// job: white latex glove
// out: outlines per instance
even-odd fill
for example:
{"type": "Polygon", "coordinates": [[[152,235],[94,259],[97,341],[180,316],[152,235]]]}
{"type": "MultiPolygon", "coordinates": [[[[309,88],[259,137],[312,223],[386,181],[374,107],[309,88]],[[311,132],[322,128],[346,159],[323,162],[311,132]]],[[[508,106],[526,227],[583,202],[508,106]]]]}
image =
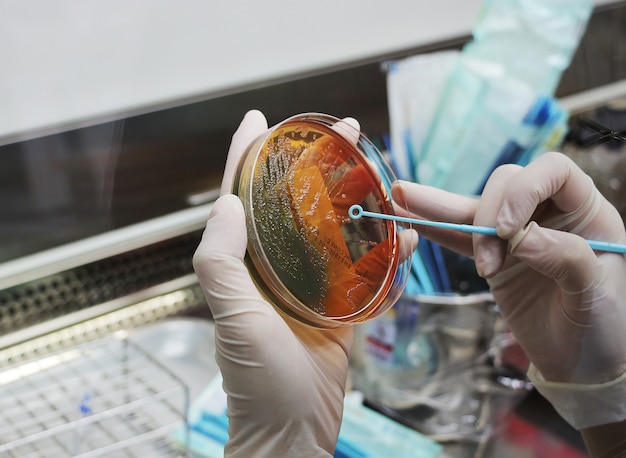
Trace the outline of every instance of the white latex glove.
{"type": "Polygon", "coordinates": [[[194,267],[216,323],[216,356],[224,381],[223,385],[228,397],[229,439],[225,449],[227,457],[304,457],[333,456],[341,423],[349,353],[353,336],[351,326],[328,330],[319,330],[289,319],[285,320],[258,292],[243,262],[247,241],[244,211],[239,198],[229,194],[233,174],[246,147],[267,129],[267,122],[259,111],[248,112],[232,139],[222,186],[222,195],[214,205],[201,242],[194,256],[194,267]]]}
{"type": "MultiPolygon", "coordinates": [[[[426,219],[496,227],[499,238],[432,229],[419,229],[420,234],[456,251],[475,258],[478,272],[485,277],[508,325],[531,361],[545,379],[550,381],[589,385],[615,380],[626,371],[626,261],[624,255],[608,253],[594,253],[583,238],[620,243],[626,242],[623,222],[614,207],[602,197],[590,178],[565,156],[558,153],[547,153],[524,168],[512,165],[504,166],[494,171],[479,201],[411,183],[399,183],[394,189],[394,198],[400,202],[404,201],[414,216],[426,219]]],[[[558,408],[577,409],[576,405],[554,406],[558,408]]],[[[625,408],[623,401],[620,408],[623,416],[625,408]]]]}

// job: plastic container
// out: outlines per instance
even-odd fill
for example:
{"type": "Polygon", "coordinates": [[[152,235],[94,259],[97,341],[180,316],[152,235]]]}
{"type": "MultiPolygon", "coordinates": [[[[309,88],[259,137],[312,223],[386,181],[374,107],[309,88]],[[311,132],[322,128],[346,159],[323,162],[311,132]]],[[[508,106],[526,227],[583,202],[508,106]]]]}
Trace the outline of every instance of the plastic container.
{"type": "Polygon", "coordinates": [[[395,222],[372,218],[350,219],[347,211],[352,204],[360,204],[366,210],[391,214],[393,210],[389,189],[395,177],[376,147],[351,125],[329,115],[311,113],[293,116],[271,128],[251,144],[238,167],[233,184],[233,192],[242,199],[247,219],[248,247],[245,261],[252,276],[263,295],[282,312],[302,322],[321,328],[331,328],[362,321],[379,315],[390,308],[400,296],[408,278],[411,253],[400,254],[399,234],[402,229],[395,222]]]}

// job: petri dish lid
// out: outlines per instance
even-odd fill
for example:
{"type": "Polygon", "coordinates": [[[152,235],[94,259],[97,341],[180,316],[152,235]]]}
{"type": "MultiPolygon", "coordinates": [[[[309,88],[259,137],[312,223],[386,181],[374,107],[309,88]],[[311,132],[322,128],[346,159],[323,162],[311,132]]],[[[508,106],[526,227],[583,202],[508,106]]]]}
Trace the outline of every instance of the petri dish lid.
{"type": "Polygon", "coordinates": [[[235,179],[234,191],[242,199],[247,216],[248,238],[247,265],[259,288],[271,302],[288,315],[315,326],[330,327],[361,321],[384,312],[398,299],[408,278],[410,256],[401,258],[399,236],[401,229],[395,222],[371,218],[351,219],[347,213],[351,205],[358,203],[366,210],[393,214],[390,189],[395,177],[375,146],[352,125],[329,115],[310,113],[295,116],[276,125],[252,144],[243,159],[235,179]]]}

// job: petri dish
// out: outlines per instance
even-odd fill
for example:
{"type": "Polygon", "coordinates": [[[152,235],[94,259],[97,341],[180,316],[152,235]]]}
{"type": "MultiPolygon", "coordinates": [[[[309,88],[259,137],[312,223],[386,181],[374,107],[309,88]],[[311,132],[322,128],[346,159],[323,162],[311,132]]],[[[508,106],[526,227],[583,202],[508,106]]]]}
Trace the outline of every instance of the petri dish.
{"type": "Polygon", "coordinates": [[[243,156],[235,174],[232,191],[242,199],[247,221],[248,243],[245,263],[260,292],[280,311],[300,321],[319,328],[331,328],[364,321],[379,315],[389,309],[402,294],[410,269],[410,253],[401,253],[399,235],[403,228],[395,222],[374,218],[351,219],[347,210],[354,204],[360,204],[365,210],[393,214],[390,188],[395,176],[377,148],[357,129],[335,117],[319,113],[306,113],[291,117],[276,125],[252,142],[243,156]]]}

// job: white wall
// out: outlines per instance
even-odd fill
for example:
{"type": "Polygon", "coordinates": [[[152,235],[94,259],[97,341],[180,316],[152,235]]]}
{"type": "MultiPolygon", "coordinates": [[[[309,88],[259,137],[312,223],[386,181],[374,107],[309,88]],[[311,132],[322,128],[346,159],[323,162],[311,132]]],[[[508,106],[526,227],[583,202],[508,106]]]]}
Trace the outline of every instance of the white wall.
{"type": "Polygon", "coordinates": [[[194,96],[214,93],[276,78],[343,64],[470,33],[481,0],[317,0],[313,1],[283,0],[32,0],[28,1],[0,0],[0,139],[46,128],[103,117],[194,96]]]}

